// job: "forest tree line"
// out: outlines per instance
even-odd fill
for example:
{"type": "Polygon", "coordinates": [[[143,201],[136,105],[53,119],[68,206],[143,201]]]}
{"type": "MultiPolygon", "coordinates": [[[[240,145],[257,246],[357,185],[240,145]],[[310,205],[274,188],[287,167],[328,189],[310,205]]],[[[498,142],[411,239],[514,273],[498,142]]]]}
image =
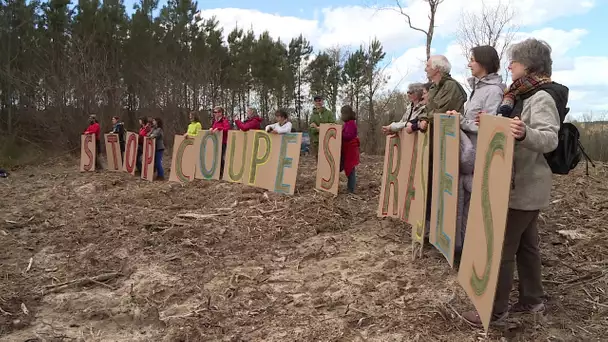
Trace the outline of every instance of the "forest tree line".
{"type": "Polygon", "coordinates": [[[0,135],[11,137],[15,144],[29,143],[66,150],[77,148],[89,114],[96,114],[105,130],[110,131],[110,118],[115,115],[120,116],[128,128],[135,129],[138,116],[159,116],[164,119],[168,137],[185,129],[189,110],[198,110],[204,127],[209,127],[211,120],[209,108],[222,105],[230,116],[244,115],[248,106],[255,106],[265,120],[270,121],[276,108],[288,108],[294,126],[301,131],[307,128],[313,94],[322,94],[329,109],[337,113],[339,103],[351,104],[359,114],[360,134],[364,151],[374,153],[382,137],[378,129],[381,124],[400,117],[405,109],[406,95],[396,92],[380,92],[387,79],[383,71],[385,53],[381,43],[376,39],[357,49],[338,47],[318,51],[301,35],[286,42],[271,37],[269,32],[255,32],[238,27],[229,32],[223,32],[216,18],[202,18],[197,12],[197,3],[190,0],[169,0],[161,9],[157,0],[140,0],[129,15],[123,0],[80,0],[76,3],[66,0],[31,1],[21,0],[0,0],[0,95],[0,135]]]}

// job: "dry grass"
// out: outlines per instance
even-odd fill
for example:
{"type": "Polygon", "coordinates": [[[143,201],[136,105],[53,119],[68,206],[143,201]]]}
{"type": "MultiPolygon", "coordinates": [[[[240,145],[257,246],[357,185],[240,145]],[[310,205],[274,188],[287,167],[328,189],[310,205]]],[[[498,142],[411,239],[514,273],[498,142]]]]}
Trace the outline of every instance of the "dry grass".
{"type": "MultiPolygon", "coordinates": [[[[0,258],[2,262],[0,292],[0,341],[316,341],[476,341],[483,335],[462,322],[454,312],[469,309],[470,304],[442,256],[428,247],[424,258],[411,262],[409,229],[397,221],[376,219],[382,157],[364,157],[359,172],[359,196],[339,195],[336,199],[314,191],[314,161],[302,158],[296,192],[291,198],[240,185],[217,182],[198,182],[185,186],[164,182],[149,183],[124,174],[109,173],[79,174],[74,160],[15,170],[8,179],[0,179],[2,198],[0,209],[0,258]]],[[[580,169],[570,176],[556,177],[553,206],[543,213],[541,227],[545,282],[551,308],[545,317],[522,317],[512,320],[508,330],[491,332],[486,340],[541,341],[597,340],[608,335],[608,283],[607,272],[608,236],[607,167],[599,164],[597,174],[584,178],[580,169]],[[573,230],[583,236],[570,236],[557,230],[573,230]]]]}

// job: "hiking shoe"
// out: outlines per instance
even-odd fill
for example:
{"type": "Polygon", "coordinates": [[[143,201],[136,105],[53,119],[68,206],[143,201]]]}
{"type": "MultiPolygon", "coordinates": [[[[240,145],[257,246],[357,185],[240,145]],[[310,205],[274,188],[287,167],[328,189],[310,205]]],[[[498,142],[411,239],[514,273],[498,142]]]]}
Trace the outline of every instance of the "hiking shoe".
{"type": "MultiPolygon", "coordinates": [[[[473,310],[473,311],[464,312],[461,316],[468,324],[474,327],[481,328],[484,326],[479,315],[477,311],[473,310]]],[[[501,326],[505,325],[509,315],[509,311],[505,311],[504,313],[498,314],[493,314],[490,322],[490,326],[501,326]]]]}
{"type": "Polygon", "coordinates": [[[546,307],[544,303],[536,304],[523,304],[519,302],[509,307],[509,311],[514,314],[526,313],[537,314],[541,314],[545,312],[546,307]]]}

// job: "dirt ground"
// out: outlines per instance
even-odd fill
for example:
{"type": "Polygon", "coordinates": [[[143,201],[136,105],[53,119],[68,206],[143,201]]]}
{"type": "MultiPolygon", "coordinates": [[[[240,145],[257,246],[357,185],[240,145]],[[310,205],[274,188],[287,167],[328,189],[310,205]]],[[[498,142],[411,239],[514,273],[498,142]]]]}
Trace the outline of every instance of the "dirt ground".
{"type": "Polygon", "coordinates": [[[550,307],[544,316],[514,316],[504,330],[491,330],[487,336],[463,322],[457,313],[472,307],[456,280],[456,273],[432,247],[426,247],[424,258],[411,262],[410,229],[398,221],[376,218],[383,158],[363,156],[358,172],[358,196],[344,195],[344,179],[337,199],[314,191],[314,161],[309,157],[302,158],[295,196],[284,196],[236,184],[198,181],[187,186],[166,182],[147,182],[126,174],[106,172],[79,174],[77,160],[54,160],[43,165],[14,170],[8,179],[0,179],[0,341],[399,341],[598,341],[608,336],[608,167],[603,165],[586,178],[583,165],[571,175],[555,178],[552,207],[542,214],[541,225],[544,279],[550,307]],[[199,214],[197,219],[183,216],[189,213],[199,214]]]}

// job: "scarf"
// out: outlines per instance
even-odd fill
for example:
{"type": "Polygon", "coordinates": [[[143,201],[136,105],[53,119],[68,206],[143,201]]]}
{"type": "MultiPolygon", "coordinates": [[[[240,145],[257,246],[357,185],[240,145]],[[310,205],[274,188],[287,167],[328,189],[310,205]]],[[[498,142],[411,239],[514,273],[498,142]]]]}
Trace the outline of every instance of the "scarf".
{"type": "Polygon", "coordinates": [[[534,90],[543,85],[551,82],[551,78],[531,75],[527,75],[514,81],[505,92],[505,93],[497,114],[501,115],[505,117],[509,117],[513,111],[517,97],[534,90]]]}

